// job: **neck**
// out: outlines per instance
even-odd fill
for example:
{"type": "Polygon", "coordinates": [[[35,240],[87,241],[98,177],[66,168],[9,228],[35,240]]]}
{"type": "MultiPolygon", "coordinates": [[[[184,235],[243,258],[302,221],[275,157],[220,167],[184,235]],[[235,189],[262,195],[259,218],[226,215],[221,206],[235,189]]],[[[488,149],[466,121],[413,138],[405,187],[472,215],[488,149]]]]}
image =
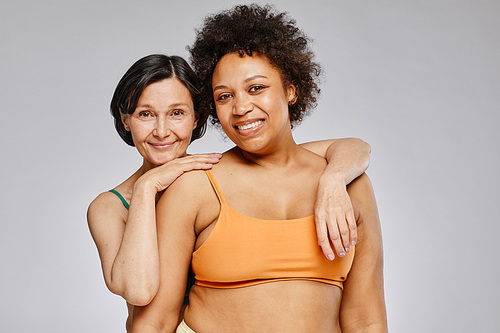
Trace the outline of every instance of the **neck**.
{"type": "Polygon", "coordinates": [[[132,175],[127,179],[126,183],[128,184],[129,192],[132,193],[132,189],[134,186],[137,180],[148,171],[156,167],[157,166],[153,165],[145,160],[143,160],[143,164],[132,175]]]}
{"type": "Polygon", "coordinates": [[[153,165],[153,164],[149,162],[144,159],[143,158],[143,163],[141,167],[140,167],[138,171],[139,175],[140,177],[148,171],[157,167],[157,165],[153,165]]]}
{"type": "Polygon", "coordinates": [[[237,147],[243,159],[252,164],[258,165],[264,167],[284,167],[293,161],[294,158],[300,150],[300,147],[294,141],[292,136],[289,136],[287,140],[282,140],[277,144],[271,147],[267,147],[261,150],[254,152],[245,151],[239,147],[237,147]]]}
{"type": "Polygon", "coordinates": [[[137,180],[148,171],[156,167],[156,166],[153,165],[144,160],[143,159],[143,164],[134,173],[127,179],[127,183],[128,181],[130,185],[130,192],[131,192],[134,185],[137,180]]]}

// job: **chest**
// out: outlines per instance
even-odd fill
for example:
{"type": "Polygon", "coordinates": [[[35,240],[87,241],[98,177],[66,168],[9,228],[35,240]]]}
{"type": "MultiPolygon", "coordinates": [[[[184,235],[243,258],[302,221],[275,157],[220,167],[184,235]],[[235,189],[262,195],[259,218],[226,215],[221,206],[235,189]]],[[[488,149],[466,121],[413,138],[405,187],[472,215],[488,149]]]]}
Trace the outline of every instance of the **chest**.
{"type": "Polygon", "coordinates": [[[281,220],[294,219],[312,215],[314,211],[314,207],[320,175],[313,175],[304,173],[292,174],[288,173],[260,174],[257,173],[252,175],[238,174],[231,174],[220,181],[219,184],[221,192],[229,206],[242,214],[256,218],[272,220],[281,220]]]}

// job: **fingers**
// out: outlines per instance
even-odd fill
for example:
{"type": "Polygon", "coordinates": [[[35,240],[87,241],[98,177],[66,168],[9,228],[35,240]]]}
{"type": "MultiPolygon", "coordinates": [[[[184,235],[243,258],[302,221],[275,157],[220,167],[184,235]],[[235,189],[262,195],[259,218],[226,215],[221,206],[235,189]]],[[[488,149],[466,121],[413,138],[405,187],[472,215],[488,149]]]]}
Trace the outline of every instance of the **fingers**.
{"type": "Polygon", "coordinates": [[[333,209],[334,213],[326,222],[328,226],[329,237],[335,251],[338,257],[344,257],[345,255],[350,249],[348,245],[349,239],[349,230],[345,221],[346,220],[341,218],[343,210],[342,207],[336,207],[333,209]]]}
{"type": "Polygon", "coordinates": [[[218,163],[222,155],[220,154],[197,154],[174,159],[156,168],[149,170],[143,177],[147,178],[149,183],[152,183],[158,193],[166,188],[180,176],[184,173],[193,170],[204,170],[212,168],[214,164],[218,163]]]}
{"type": "Polygon", "coordinates": [[[191,162],[210,163],[214,163],[212,164],[218,163],[223,154],[215,153],[214,153],[212,154],[199,154],[186,156],[179,159],[178,160],[179,162],[183,162],[187,163],[191,162]]]}
{"type": "Polygon", "coordinates": [[[345,202],[341,200],[337,200],[330,202],[326,207],[323,205],[318,205],[315,212],[315,216],[316,230],[318,239],[318,243],[324,254],[329,260],[333,260],[335,256],[343,257],[351,250],[351,246],[355,245],[357,238],[357,232],[356,223],[352,207],[350,201],[345,202]]]}
{"type": "Polygon", "coordinates": [[[318,244],[321,248],[324,255],[330,260],[334,260],[335,256],[331,247],[328,235],[327,226],[326,222],[325,224],[325,219],[320,216],[319,214],[315,214],[315,220],[317,236],[318,240],[318,244]]]}
{"type": "Polygon", "coordinates": [[[175,159],[167,163],[168,165],[165,166],[165,168],[176,167],[180,174],[189,171],[199,169],[210,169],[214,164],[218,163],[222,155],[215,153],[213,154],[199,154],[187,156],[175,159]]]}
{"type": "Polygon", "coordinates": [[[346,218],[349,230],[349,241],[350,245],[354,246],[357,242],[357,226],[353,211],[352,206],[351,206],[349,211],[346,214],[346,218]]]}
{"type": "Polygon", "coordinates": [[[222,155],[220,154],[204,154],[202,155],[193,155],[183,158],[183,162],[185,162],[185,168],[184,172],[197,169],[210,169],[214,164],[218,163],[222,155]]]}
{"type": "Polygon", "coordinates": [[[207,153],[205,154],[197,154],[187,155],[183,157],[179,158],[180,159],[184,159],[201,158],[215,158],[219,159],[223,156],[222,155],[221,153],[207,153]]]}

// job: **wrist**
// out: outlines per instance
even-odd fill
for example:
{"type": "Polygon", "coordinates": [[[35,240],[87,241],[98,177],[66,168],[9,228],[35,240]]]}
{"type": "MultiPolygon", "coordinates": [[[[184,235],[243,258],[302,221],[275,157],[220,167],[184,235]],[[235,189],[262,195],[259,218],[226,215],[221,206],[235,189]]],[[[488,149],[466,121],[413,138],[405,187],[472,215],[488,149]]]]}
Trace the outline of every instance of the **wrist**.
{"type": "Polygon", "coordinates": [[[154,182],[153,182],[149,179],[143,175],[136,181],[133,187],[133,190],[132,195],[141,193],[146,195],[150,194],[154,196],[158,192],[155,186],[154,182]]]}
{"type": "Polygon", "coordinates": [[[327,178],[324,180],[337,184],[341,184],[345,187],[347,185],[346,180],[345,173],[341,171],[337,170],[336,170],[329,164],[325,170],[323,174],[322,178],[327,178]]]}

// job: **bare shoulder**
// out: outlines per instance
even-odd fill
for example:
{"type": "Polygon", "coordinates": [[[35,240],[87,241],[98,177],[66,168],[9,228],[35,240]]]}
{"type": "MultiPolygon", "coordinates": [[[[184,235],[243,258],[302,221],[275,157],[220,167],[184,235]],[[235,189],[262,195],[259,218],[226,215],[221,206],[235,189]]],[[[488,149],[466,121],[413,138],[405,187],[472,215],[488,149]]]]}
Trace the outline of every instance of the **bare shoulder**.
{"type": "MultiPolygon", "coordinates": [[[[165,190],[165,194],[168,196],[174,195],[181,196],[185,198],[189,198],[190,201],[193,200],[203,199],[205,193],[207,193],[210,188],[209,178],[204,170],[192,170],[194,171],[185,172],[180,176],[165,190]]],[[[165,196],[163,194],[162,198],[165,196]]]]}
{"type": "Polygon", "coordinates": [[[347,189],[350,195],[357,196],[365,194],[368,192],[373,192],[373,190],[371,182],[367,174],[363,173],[358,177],[351,182],[347,187],[347,189]]]}
{"type": "Polygon", "coordinates": [[[302,148],[303,154],[309,158],[313,159],[316,161],[324,161],[325,165],[326,163],[326,158],[323,156],[319,154],[318,154],[314,151],[302,146],[298,146],[301,148],[302,148]]]}
{"type": "Polygon", "coordinates": [[[303,147],[299,147],[301,148],[300,161],[301,167],[305,170],[310,170],[307,172],[314,172],[322,174],[328,163],[325,157],[319,155],[314,152],[307,149],[303,147]]]}
{"type": "Polygon", "coordinates": [[[123,205],[119,198],[114,194],[108,191],[100,194],[91,202],[88,208],[87,213],[87,217],[88,223],[91,228],[106,222],[107,221],[119,221],[125,223],[128,211],[123,205]]]}
{"type": "Polygon", "coordinates": [[[181,209],[185,206],[191,210],[200,210],[207,201],[207,199],[213,191],[206,173],[204,170],[194,170],[184,173],[179,177],[165,190],[158,203],[158,207],[170,206],[171,207],[175,206],[181,209]]]}
{"type": "Polygon", "coordinates": [[[157,214],[159,222],[170,219],[175,220],[179,223],[184,224],[190,228],[194,228],[197,233],[204,228],[218,216],[220,206],[216,195],[210,183],[208,176],[204,170],[193,170],[182,175],[165,190],[157,205],[157,214]]]}

